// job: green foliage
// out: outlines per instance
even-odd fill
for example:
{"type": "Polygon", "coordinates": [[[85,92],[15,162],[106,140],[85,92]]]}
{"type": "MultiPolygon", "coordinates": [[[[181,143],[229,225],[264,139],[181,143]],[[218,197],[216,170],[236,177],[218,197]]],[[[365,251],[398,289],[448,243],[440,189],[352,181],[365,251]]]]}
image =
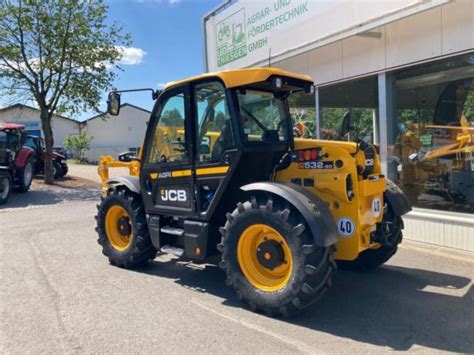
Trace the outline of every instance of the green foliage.
{"type": "Polygon", "coordinates": [[[0,93],[6,96],[36,103],[41,112],[40,116],[45,139],[45,182],[50,184],[54,182],[52,171],[52,150],[54,143],[51,125],[52,115],[67,112],[73,114],[90,109],[98,112],[102,93],[110,88],[117,75],[113,68],[120,69],[117,64],[121,57],[121,47],[130,45],[130,36],[122,33],[121,27],[117,23],[106,24],[107,7],[103,0],[55,0],[51,1],[37,0],[2,0],[0,7],[0,75],[2,82],[0,93]]]}
{"type": "MultiPolygon", "coordinates": [[[[299,93],[290,95],[289,100],[290,110],[294,126],[298,122],[302,122],[304,126],[304,136],[307,138],[315,138],[317,129],[316,124],[316,115],[314,98],[305,94],[299,93]]],[[[340,137],[340,131],[344,114],[350,109],[343,107],[324,107],[324,102],[321,102],[320,127],[321,139],[339,140],[347,138],[340,137]]],[[[359,137],[365,140],[371,140],[373,135],[373,109],[369,108],[352,108],[352,123],[356,128],[359,133],[359,137]]],[[[295,129],[295,136],[301,135],[295,129]]]]}
{"type": "Polygon", "coordinates": [[[165,111],[162,116],[160,124],[169,127],[182,127],[184,124],[184,119],[181,114],[179,110],[177,108],[173,108],[173,109],[165,111]]]}
{"type": "Polygon", "coordinates": [[[121,35],[121,27],[114,23],[109,26],[105,23],[107,7],[102,0],[86,1],[71,0],[53,1],[34,0],[25,2],[4,0],[0,10],[0,76],[5,79],[3,89],[8,94],[14,94],[21,90],[22,95],[27,95],[41,107],[47,108],[49,114],[65,112],[75,113],[87,109],[99,110],[99,104],[102,92],[111,88],[111,84],[116,77],[117,73],[109,69],[122,57],[118,45],[129,45],[130,35],[121,35]]]}
{"type": "Polygon", "coordinates": [[[471,85],[472,89],[468,92],[464,106],[464,110],[463,113],[466,118],[470,124],[470,125],[474,125],[474,78],[472,83],[471,81],[471,85]]]}
{"type": "MultiPolygon", "coordinates": [[[[345,112],[349,111],[349,108],[331,108],[323,107],[321,110],[321,139],[330,139],[334,140],[339,139],[344,139],[340,135],[343,117],[345,112]]],[[[373,109],[367,108],[368,109],[360,108],[355,108],[351,110],[352,118],[352,125],[355,126],[360,138],[366,140],[370,140],[373,134],[373,109]]]]}
{"type": "Polygon", "coordinates": [[[64,139],[64,145],[65,149],[69,150],[73,150],[75,153],[75,158],[81,162],[85,162],[86,160],[85,156],[85,152],[90,149],[90,144],[93,139],[93,137],[82,133],[78,135],[70,135],[64,139]]]}

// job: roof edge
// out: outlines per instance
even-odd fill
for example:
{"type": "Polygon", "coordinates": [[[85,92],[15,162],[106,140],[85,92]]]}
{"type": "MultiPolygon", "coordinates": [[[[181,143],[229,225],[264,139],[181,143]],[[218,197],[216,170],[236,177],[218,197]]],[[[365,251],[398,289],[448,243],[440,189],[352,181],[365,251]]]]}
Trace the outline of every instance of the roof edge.
{"type": "MultiPolygon", "coordinates": [[[[40,111],[40,109],[27,105],[20,103],[16,103],[12,105],[6,107],[0,108],[0,112],[4,112],[15,108],[25,108],[30,109],[36,111],[40,111]]],[[[52,115],[66,120],[72,121],[76,123],[80,123],[82,121],[77,120],[67,117],[58,114],[54,114],[52,115]]]]}

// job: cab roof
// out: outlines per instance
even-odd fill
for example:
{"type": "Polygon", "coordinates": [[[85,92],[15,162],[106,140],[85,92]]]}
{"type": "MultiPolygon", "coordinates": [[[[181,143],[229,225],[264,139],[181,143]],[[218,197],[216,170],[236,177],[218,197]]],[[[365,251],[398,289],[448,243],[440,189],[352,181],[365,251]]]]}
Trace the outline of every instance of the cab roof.
{"type": "Polygon", "coordinates": [[[25,128],[25,126],[20,124],[12,123],[0,123],[0,130],[20,130],[25,128]]]}
{"type": "Polygon", "coordinates": [[[244,69],[237,69],[218,72],[212,72],[192,77],[179,81],[167,83],[164,89],[166,90],[173,87],[183,84],[207,78],[216,77],[222,80],[226,88],[230,88],[243,86],[265,81],[272,75],[288,77],[301,80],[307,81],[312,83],[312,79],[310,76],[306,75],[297,74],[276,68],[248,68],[244,69]]]}

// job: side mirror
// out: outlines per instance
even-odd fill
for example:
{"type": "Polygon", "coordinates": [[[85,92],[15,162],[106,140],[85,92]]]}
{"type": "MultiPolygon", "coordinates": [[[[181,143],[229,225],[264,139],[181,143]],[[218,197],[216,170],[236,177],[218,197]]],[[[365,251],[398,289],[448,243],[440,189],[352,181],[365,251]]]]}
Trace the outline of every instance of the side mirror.
{"type": "Polygon", "coordinates": [[[118,116],[120,111],[120,94],[116,92],[110,92],[108,96],[107,105],[107,111],[110,115],[114,116],[118,116]]]}
{"type": "Polygon", "coordinates": [[[137,161],[139,160],[137,156],[136,156],[134,152],[125,152],[118,155],[118,160],[122,162],[126,162],[137,161]]]}
{"type": "Polygon", "coordinates": [[[343,120],[341,128],[341,132],[340,132],[342,137],[346,136],[348,133],[354,130],[354,128],[352,125],[352,120],[350,111],[348,111],[344,114],[343,119],[343,120]]]}

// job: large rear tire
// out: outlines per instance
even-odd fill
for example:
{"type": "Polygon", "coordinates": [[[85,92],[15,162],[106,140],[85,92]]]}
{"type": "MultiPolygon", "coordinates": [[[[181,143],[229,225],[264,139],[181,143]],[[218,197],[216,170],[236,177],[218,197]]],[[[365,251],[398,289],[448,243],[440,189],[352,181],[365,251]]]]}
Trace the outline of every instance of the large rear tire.
{"type": "Polygon", "coordinates": [[[388,204],[384,213],[383,221],[391,222],[391,227],[390,234],[387,239],[389,241],[389,245],[382,246],[377,249],[368,249],[359,254],[358,258],[353,261],[337,261],[339,267],[344,270],[361,271],[368,271],[379,267],[388,261],[392,257],[395,255],[398,249],[398,245],[402,242],[403,236],[402,232],[403,224],[401,217],[394,214],[393,209],[388,204]]]}
{"type": "Polygon", "coordinates": [[[0,175],[0,205],[2,205],[6,203],[8,199],[11,192],[12,186],[12,180],[10,174],[6,172],[1,172],[0,175]]]}
{"type": "Polygon", "coordinates": [[[96,217],[97,223],[96,231],[99,237],[98,242],[102,247],[103,254],[108,257],[111,264],[121,267],[128,268],[133,268],[141,266],[156,256],[156,251],[151,242],[145,217],[145,213],[140,195],[131,192],[124,188],[119,189],[111,189],[98,207],[98,213],[96,217]]]}
{"type": "Polygon", "coordinates": [[[333,246],[325,248],[314,245],[314,240],[304,219],[298,211],[281,199],[267,195],[263,195],[243,203],[239,203],[233,212],[227,214],[227,223],[221,228],[222,240],[218,247],[222,254],[222,259],[219,265],[227,274],[226,284],[233,287],[240,299],[247,303],[252,311],[261,311],[271,316],[291,316],[305,310],[316,302],[331,285],[332,272],[337,268],[333,258],[333,246]]]}
{"type": "Polygon", "coordinates": [[[30,187],[32,182],[35,162],[33,158],[34,157],[29,157],[26,162],[23,168],[20,169],[19,174],[19,182],[18,189],[17,187],[18,192],[26,192],[28,191],[30,187]]]}

